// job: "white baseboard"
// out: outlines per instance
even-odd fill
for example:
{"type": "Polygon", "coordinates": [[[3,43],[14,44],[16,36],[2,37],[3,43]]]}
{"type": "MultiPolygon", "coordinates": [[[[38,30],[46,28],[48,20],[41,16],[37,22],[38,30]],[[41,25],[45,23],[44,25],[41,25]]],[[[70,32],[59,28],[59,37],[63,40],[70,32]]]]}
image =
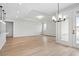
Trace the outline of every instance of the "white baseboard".
{"type": "Polygon", "coordinates": [[[56,35],[52,35],[46,34],[40,34],[42,35],[49,36],[56,37],[56,35]]]}

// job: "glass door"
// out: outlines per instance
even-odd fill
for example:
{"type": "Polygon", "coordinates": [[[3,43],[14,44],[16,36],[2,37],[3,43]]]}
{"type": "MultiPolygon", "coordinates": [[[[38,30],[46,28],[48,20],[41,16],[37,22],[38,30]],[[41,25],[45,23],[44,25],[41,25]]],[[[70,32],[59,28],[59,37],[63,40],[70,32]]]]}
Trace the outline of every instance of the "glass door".
{"type": "Polygon", "coordinates": [[[70,17],[67,17],[66,20],[61,22],[57,23],[57,29],[56,27],[57,31],[57,42],[61,44],[63,44],[69,46],[71,45],[70,36],[70,32],[69,34],[70,30],[70,17]]]}
{"type": "Polygon", "coordinates": [[[74,47],[79,48],[79,16],[76,16],[73,23],[75,26],[74,25],[75,30],[74,28],[73,33],[74,37],[73,35],[73,40],[74,42],[73,43],[74,47]]]}
{"type": "Polygon", "coordinates": [[[61,40],[64,41],[68,42],[69,40],[69,20],[67,18],[65,21],[61,22],[61,40]]]}
{"type": "Polygon", "coordinates": [[[79,44],[79,16],[77,16],[76,19],[76,44],[79,44]]]}

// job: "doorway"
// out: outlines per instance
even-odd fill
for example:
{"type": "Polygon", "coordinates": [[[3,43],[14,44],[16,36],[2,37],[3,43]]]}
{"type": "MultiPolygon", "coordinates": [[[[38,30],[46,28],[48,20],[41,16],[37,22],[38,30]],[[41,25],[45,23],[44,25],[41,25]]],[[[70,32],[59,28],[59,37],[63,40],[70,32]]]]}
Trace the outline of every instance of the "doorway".
{"type": "Polygon", "coordinates": [[[6,34],[7,32],[6,37],[13,37],[13,22],[10,22],[6,21],[6,34]]]}

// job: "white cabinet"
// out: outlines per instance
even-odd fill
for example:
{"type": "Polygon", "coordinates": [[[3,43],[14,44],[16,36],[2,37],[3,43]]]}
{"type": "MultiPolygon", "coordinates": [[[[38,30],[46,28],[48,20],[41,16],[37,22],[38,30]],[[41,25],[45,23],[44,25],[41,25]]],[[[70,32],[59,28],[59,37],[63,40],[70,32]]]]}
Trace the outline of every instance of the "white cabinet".
{"type": "Polygon", "coordinates": [[[2,48],[6,41],[6,24],[5,24],[1,22],[0,23],[0,50],[2,48]]]}

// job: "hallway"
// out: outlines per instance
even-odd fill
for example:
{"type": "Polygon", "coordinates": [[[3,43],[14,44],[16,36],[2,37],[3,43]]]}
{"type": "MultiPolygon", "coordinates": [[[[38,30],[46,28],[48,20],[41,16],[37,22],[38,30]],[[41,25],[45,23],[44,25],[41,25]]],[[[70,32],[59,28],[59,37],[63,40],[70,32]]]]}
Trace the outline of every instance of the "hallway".
{"type": "Polygon", "coordinates": [[[19,37],[15,38],[7,38],[7,41],[4,47],[2,49],[1,48],[0,55],[5,56],[59,56],[63,55],[64,56],[69,56],[67,55],[72,56],[75,55],[73,56],[79,55],[79,50],[78,49],[65,46],[62,45],[57,43],[56,43],[55,39],[57,38],[50,36],[29,36],[27,37],[21,37],[17,38],[19,37]]]}

